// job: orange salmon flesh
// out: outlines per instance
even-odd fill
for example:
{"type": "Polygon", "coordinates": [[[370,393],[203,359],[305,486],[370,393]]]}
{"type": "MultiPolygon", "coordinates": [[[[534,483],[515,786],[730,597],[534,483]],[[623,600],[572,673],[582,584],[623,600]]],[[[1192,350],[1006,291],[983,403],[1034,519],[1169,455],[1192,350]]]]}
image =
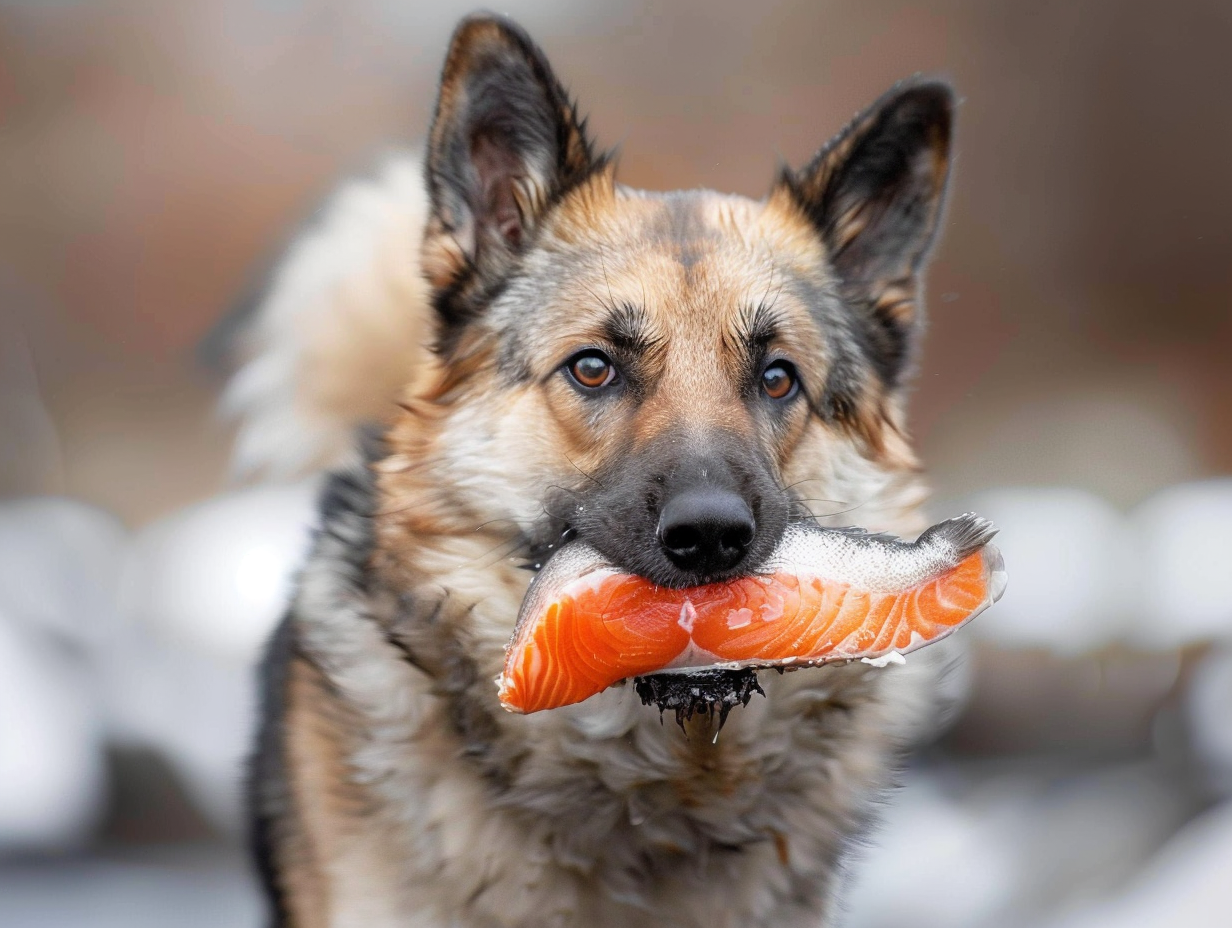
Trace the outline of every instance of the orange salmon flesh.
{"type": "Polygon", "coordinates": [[[725,667],[776,667],[892,657],[943,638],[999,597],[1005,578],[998,551],[989,545],[966,555],[956,566],[906,589],[891,592],[863,590],[850,584],[785,571],[686,589],[665,589],[632,574],[601,571],[568,584],[531,621],[520,622],[498,682],[500,703],[509,711],[530,713],[580,702],[624,679],[662,671],[725,667]]]}

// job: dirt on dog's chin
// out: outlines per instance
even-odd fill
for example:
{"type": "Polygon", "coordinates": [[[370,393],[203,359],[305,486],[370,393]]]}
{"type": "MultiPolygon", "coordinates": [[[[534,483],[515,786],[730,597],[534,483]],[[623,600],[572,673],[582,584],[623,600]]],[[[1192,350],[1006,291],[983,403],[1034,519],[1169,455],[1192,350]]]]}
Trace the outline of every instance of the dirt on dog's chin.
{"type": "Polygon", "coordinates": [[[644,705],[657,705],[661,718],[666,711],[673,711],[678,725],[685,731],[685,722],[697,715],[709,716],[712,722],[718,715],[718,730],[721,730],[731,710],[738,705],[746,707],[755,693],[766,695],[759,685],[755,668],[732,669],[710,669],[693,671],[686,673],[660,673],[633,678],[634,688],[644,705]]]}

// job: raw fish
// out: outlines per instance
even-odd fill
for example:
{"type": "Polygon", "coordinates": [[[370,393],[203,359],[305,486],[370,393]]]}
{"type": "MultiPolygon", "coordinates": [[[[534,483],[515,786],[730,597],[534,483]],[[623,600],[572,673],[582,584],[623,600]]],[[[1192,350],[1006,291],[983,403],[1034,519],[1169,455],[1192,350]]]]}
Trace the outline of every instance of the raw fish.
{"type": "Polygon", "coordinates": [[[999,550],[988,543],[996,532],[987,520],[968,514],[932,526],[913,543],[856,529],[825,529],[808,522],[792,524],[760,572],[727,582],[680,589],[660,587],[643,578],[618,571],[593,548],[575,540],[557,552],[536,577],[526,595],[498,684],[500,701],[511,712],[530,713],[580,702],[624,679],[662,672],[686,673],[697,670],[800,666],[860,660],[881,665],[902,661],[901,655],[944,638],[1001,597],[1007,579],[999,550]]]}

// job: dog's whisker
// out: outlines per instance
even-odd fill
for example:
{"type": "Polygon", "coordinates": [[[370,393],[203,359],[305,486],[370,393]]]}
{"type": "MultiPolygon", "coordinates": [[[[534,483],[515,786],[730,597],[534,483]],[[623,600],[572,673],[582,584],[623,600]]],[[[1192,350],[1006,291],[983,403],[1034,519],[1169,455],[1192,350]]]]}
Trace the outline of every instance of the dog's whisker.
{"type": "Polygon", "coordinates": [[[790,484],[783,487],[783,491],[786,492],[802,484],[810,482],[818,482],[830,479],[826,477],[805,477],[790,484]]]}
{"type": "Polygon", "coordinates": [[[576,513],[576,509],[570,511],[568,515],[555,512],[548,508],[547,504],[541,502],[540,508],[543,513],[548,519],[559,522],[568,523],[572,515],[576,513]]]}
{"type": "Polygon", "coordinates": [[[616,309],[614,302],[610,302],[604,299],[601,295],[597,293],[589,286],[582,284],[582,288],[594,299],[599,307],[607,311],[612,312],[616,309]]]}
{"type": "Polygon", "coordinates": [[[583,469],[566,454],[564,457],[579,473],[596,484],[601,489],[606,490],[606,487],[593,475],[583,469]]]}
{"type": "Polygon", "coordinates": [[[814,514],[814,518],[832,518],[837,516],[849,514],[862,508],[872,501],[870,499],[846,508],[837,510],[831,512],[814,514]]]}
{"type": "Polygon", "coordinates": [[[423,508],[421,503],[411,503],[407,505],[395,507],[378,507],[368,514],[370,518],[381,517],[402,514],[417,508],[423,508]]]}
{"type": "Polygon", "coordinates": [[[519,520],[511,518],[495,518],[479,524],[474,527],[473,531],[478,532],[491,525],[502,523],[507,523],[521,527],[526,526],[533,526],[536,524],[535,520],[519,520]]]}
{"type": "Polygon", "coordinates": [[[469,563],[479,563],[482,568],[487,568],[500,561],[512,556],[518,549],[526,545],[526,540],[523,536],[508,541],[502,542],[485,552],[469,559],[469,563]],[[501,549],[507,549],[489,562],[485,560],[501,549]]]}
{"type": "Polygon", "coordinates": [[[609,302],[609,307],[615,307],[616,301],[612,293],[611,284],[606,267],[603,250],[601,247],[598,252],[599,256],[601,269],[604,279],[608,294],[609,302]]]}

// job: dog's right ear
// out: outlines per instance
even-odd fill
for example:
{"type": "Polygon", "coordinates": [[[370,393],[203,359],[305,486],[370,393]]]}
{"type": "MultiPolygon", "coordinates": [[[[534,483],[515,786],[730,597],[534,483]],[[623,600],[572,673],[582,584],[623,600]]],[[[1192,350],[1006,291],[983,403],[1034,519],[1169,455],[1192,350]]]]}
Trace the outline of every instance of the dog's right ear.
{"type": "MultiPolygon", "coordinates": [[[[598,165],[574,106],[541,51],[518,25],[500,17],[482,15],[464,19],[455,31],[444,67],[427,156],[427,181],[431,207],[424,248],[424,268],[433,286],[458,298],[498,282],[534,232],[540,219],[563,193],[590,175],[598,165]]],[[[437,300],[446,324],[465,323],[469,300],[437,300]]]]}

